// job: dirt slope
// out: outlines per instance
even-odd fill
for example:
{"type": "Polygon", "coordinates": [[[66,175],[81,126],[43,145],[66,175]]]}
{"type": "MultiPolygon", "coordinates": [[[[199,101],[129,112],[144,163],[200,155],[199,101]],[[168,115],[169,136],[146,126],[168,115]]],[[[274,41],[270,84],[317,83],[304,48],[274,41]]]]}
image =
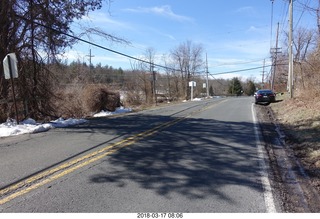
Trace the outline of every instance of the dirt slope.
{"type": "MultiPolygon", "coordinates": [[[[295,155],[302,162],[303,166],[307,172],[310,176],[319,180],[320,178],[320,103],[314,100],[310,101],[298,99],[288,99],[270,105],[271,108],[275,116],[276,122],[280,124],[285,133],[286,137],[285,139],[286,143],[291,145],[295,155]]],[[[320,183],[314,185],[320,190],[320,183]]]]}

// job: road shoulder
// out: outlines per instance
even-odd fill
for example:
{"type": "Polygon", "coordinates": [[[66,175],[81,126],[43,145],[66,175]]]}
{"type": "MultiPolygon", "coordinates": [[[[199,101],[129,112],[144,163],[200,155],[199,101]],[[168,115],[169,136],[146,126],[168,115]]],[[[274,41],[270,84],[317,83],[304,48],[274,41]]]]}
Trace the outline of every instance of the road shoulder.
{"type": "Polygon", "coordinates": [[[266,152],[267,152],[270,165],[271,184],[274,189],[274,196],[281,201],[282,212],[290,212],[294,213],[299,212],[303,213],[308,212],[320,212],[319,201],[319,193],[314,187],[310,178],[298,158],[294,154],[291,147],[284,140],[286,137],[279,124],[278,125],[270,107],[266,105],[259,105],[258,103],[255,107],[261,130],[263,137],[264,144],[266,152]]]}

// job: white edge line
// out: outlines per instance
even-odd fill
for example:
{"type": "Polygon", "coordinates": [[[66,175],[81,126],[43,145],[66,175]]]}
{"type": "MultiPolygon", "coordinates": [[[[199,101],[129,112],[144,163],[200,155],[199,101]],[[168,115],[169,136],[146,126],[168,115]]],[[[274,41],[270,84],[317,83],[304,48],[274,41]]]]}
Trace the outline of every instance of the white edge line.
{"type": "Polygon", "coordinates": [[[260,131],[260,130],[257,124],[256,114],[254,108],[254,104],[252,104],[252,113],[254,130],[256,141],[260,167],[261,176],[261,180],[264,191],[264,196],[267,213],[277,213],[276,208],[274,202],[271,186],[268,176],[267,170],[267,166],[265,160],[265,156],[263,151],[263,147],[261,143],[259,135],[260,131]]]}

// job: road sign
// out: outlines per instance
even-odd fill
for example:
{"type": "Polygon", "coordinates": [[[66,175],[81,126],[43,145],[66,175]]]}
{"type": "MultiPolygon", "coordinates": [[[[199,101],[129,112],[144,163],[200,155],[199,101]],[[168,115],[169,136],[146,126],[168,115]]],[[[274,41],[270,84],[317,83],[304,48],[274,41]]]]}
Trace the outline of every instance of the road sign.
{"type": "Polygon", "coordinates": [[[190,81],[189,84],[190,87],[195,87],[196,86],[196,82],[194,81],[190,81]]]}
{"type": "Polygon", "coordinates": [[[15,53],[10,53],[5,57],[3,61],[3,65],[5,77],[5,79],[18,78],[17,61],[17,59],[15,53]]]}
{"type": "Polygon", "coordinates": [[[5,78],[5,79],[9,79],[11,80],[12,90],[14,102],[16,117],[17,124],[19,124],[18,112],[17,107],[15,96],[14,83],[14,78],[18,78],[17,61],[17,59],[15,53],[10,53],[4,58],[3,63],[5,78]]]}

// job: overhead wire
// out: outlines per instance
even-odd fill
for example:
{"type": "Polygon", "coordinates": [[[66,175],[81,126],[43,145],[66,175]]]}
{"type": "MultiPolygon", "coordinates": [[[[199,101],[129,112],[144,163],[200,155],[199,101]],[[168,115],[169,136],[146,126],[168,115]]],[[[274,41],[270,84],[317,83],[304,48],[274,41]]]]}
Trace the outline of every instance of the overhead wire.
{"type": "Polygon", "coordinates": [[[288,18],[289,8],[289,2],[286,0],[287,1],[282,1],[284,2],[283,7],[283,13],[281,13],[282,17],[283,18],[278,19],[282,22],[280,22],[280,26],[282,29],[281,31],[282,33],[285,32],[285,28],[286,29],[289,22],[287,18],[288,18]]]}
{"type": "Polygon", "coordinates": [[[295,29],[296,29],[300,22],[302,18],[308,7],[306,6],[309,5],[311,0],[307,0],[307,2],[305,3],[301,3],[299,0],[298,2],[302,7],[302,11],[300,16],[294,28],[295,29]]]}
{"type": "MultiPolygon", "coordinates": [[[[105,50],[119,55],[134,60],[152,65],[154,67],[156,67],[173,71],[182,71],[179,69],[171,68],[167,66],[165,66],[158,64],[129,55],[100,45],[81,38],[61,31],[44,24],[41,23],[24,17],[19,15],[15,16],[30,22],[34,22],[33,23],[43,27],[59,33],[82,42],[96,47],[105,50]]],[[[233,71],[223,72],[212,74],[210,75],[215,75],[228,74],[238,72],[248,71],[252,70],[259,69],[266,67],[271,67],[269,66],[262,66],[258,67],[252,68],[237,70],[233,71]]],[[[206,71],[197,71],[196,74],[206,73],[206,71]]]]}
{"type": "Polygon", "coordinates": [[[165,66],[141,59],[135,57],[121,52],[117,51],[111,49],[100,45],[81,38],[61,31],[56,29],[40,23],[36,21],[32,21],[29,19],[19,15],[15,15],[20,18],[28,21],[43,27],[47,28],[51,30],[59,33],[77,40],[85,43],[99,48],[117,54],[134,60],[152,65],[156,67],[163,68],[171,70],[180,71],[179,69],[176,69],[165,66]]]}
{"type": "Polygon", "coordinates": [[[273,65],[268,65],[266,66],[257,67],[251,68],[243,69],[231,71],[222,72],[210,74],[211,75],[218,75],[225,74],[236,73],[241,72],[254,70],[259,69],[266,67],[270,67],[273,65]]]}
{"type": "Polygon", "coordinates": [[[235,62],[231,63],[231,62],[219,64],[217,65],[212,66],[214,67],[218,67],[228,65],[235,65],[248,64],[252,63],[261,62],[265,59],[267,58],[264,58],[262,59],[247,61],[235,62]]]}

